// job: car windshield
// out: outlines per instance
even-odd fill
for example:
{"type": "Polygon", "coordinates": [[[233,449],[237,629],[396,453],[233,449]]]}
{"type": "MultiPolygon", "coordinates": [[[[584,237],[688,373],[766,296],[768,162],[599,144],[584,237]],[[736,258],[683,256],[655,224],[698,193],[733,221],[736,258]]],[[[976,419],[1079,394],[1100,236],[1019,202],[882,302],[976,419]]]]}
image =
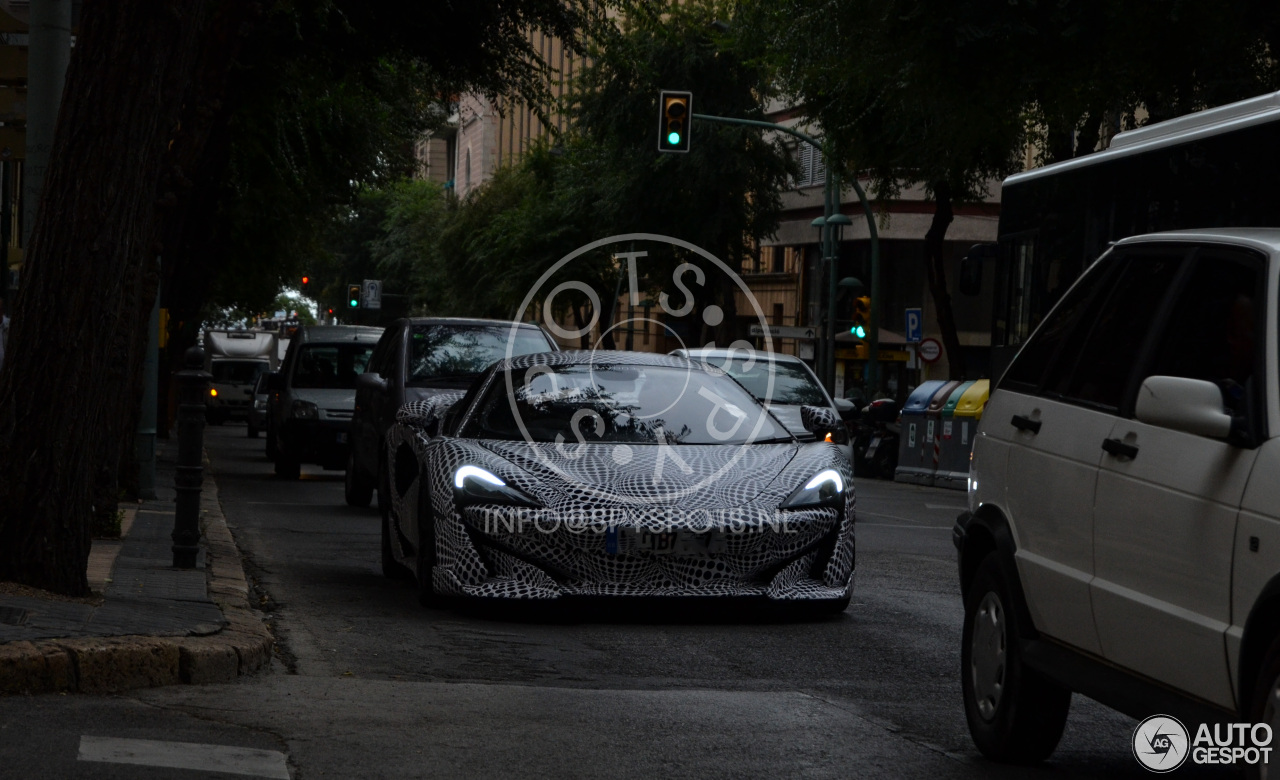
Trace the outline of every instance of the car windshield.
{"type": "Polygon", "coordinates": [[[507,349],[510,342],[512,356],[549,351],[552,347],[541,331],[530,328],[518,328],[513,336],[510,328],[505,326],[492,326],[429,324],[413,326],[410,342],[408,385],[421,385],[444,379],[470,379],[481,373],[495,362],[508,356],[507,349]]]}
{"type": "Polygon", "coordinates": [[[508,375],[496,374],[466,433],[475,438],[518,440],[526,438],[535,442],[663,444],[738,444],[791,441],[791,436],[741,387],[726,377],[677,367],[620,365],[598,362],[592,365],[542,366],[513,370],[509,376],[514,398],[508,395],[508,375]]]}
{"type": "Polygon", "coordinates": [[[214,382],[253,383],[258,376],[269,368],[268,361],[250,360],[213,360],[210,371],[214,382]]]}
{"type": "Polygon", "coordinates": [[[365,343],[344,342],[336,344],[310,344],[302,346],[294,367],[292,377],[292,386],[298,388],[356,389],[356,377],[365,370],[374,345],[365,343]]]}
{"type": "Polygon", "coordinates": [[[802,364],[786,361],[776,361],[758,358],[733,357],[735,358],[702,358],[703,362],[722,368],[759,400],[782,405],[804,405],[827,406],[828,402],[821,388],[802,364]],[[772,388],[768,387],[771,372],[773,381],[772,388]]]}

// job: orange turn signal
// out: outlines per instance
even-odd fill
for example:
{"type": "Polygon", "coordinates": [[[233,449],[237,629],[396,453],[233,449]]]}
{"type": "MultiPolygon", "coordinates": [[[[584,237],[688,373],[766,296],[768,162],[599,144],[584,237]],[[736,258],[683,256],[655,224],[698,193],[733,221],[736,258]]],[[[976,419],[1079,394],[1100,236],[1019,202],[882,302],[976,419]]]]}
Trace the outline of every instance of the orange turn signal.
{"type": "Polygon", "coordinates": [[[210,388],[210,396],[213,397],[217,397],[218,393],[217,389],[215,388],[210,388]]]}
{"type": "Polygon", "coordinates": [[[828,432],[825,436],[825,437],[824,441],[828,443],[833,443],[834,439],[832,433],[828,432]]]}

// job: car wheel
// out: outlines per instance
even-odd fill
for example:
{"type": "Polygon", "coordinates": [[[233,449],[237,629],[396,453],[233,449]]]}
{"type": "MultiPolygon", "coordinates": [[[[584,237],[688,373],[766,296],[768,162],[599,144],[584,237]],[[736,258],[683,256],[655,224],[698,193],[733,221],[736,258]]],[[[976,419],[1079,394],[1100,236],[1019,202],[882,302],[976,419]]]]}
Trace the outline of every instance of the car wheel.
{"type": "MultiPolygon", "coordinates": [[[[1276,637],[1266,652],[1253,688],[1247,720],[1254,723],[1265,723],[1269,725],[1273,734],[1280,733],[1280,637],[1276,637]]],[[[1246,766],[1246,777],[1263,780],[1278,776],[1280,772],[1270,773],[1268,763],[1264,762],[1246,766]]]]}
{"type": "Polygon", "coordinates": [[[383,576],[393,580],[406,580],[412,576],[412,572],[405,566],[395,559],[392,549],[390,536],[391,532],[389,515],[383,514],[381,520],[381,564],[383,576]]]}
{"type": "Polygon", "coordinates": [[[349,453],[347,461],[344,482],[344,495],[346,503],[351,506],[363,508],[369,506],[373,497],[374,487],[359,477],[355,467],[354,453],[349,453]]]}
{"type": "Polygon", "coordinates": [[[276,475],[284,479],[295,480],[299,479],[301,474],[300,469],[301,465],[300,460],[280,451],[275,458],[274,470],[276,475]]]}
{"type": "Polygon", "coordinates": [[[421,605],[428,607],[435,607],[439,605],[439,599],[434,590],[432,579],[432,571],[435,561],[435,544],[433,515],[427,491],[424,487],[420,489],[418,505],[418,542],[416,563],[418,598],[421,605]]]}
{"type": "Polygon", "coordinates": [[[1024,665],[1020,656],[1020,632],[1017,606],[1013,599],[1009,577],[998,553],[987,554],[979,566],[965,600],[965,619],[962,638],[962,686],[966,718],[975,744],[986,757],[997,761],[1022,764],[1037,763],[1052,754],[1062,736],[1072,692],[1052,682],[1024,665]]]}

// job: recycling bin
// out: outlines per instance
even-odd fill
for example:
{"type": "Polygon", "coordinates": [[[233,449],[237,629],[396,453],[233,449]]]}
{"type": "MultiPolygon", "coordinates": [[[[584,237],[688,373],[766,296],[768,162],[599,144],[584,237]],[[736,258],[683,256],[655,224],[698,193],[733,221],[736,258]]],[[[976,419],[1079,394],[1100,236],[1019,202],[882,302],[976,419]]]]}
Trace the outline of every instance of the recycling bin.
{"type": "Polygon", "coordinates": [[[936,486],[962,490],[967,490],[971,452],[977,427],[990,392],[990,381],[985,379],[971,382],[961,394],[954,408],[950,422],[944,419],[942,434],[942,452],[934,481],[936,486]]]}
{"type": "Polygon", "coordinates": [[[916,484],[930,484],[933,476],[932,440],[926,442],[926,413],[935,396],[951,383],[944,380],[930,380],[923,383],[911,393],[902,409],[898,464],[894,476],[895,481],[916,484]]]}

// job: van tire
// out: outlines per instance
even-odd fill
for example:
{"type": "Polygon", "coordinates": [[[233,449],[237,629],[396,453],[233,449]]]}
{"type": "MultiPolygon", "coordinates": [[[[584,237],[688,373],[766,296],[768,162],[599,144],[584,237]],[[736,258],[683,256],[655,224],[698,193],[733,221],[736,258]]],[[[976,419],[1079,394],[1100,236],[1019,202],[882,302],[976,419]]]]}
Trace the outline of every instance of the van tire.
{"type": "Polygon", "coordinates": [[[1019,623],[1020,606],[1015,602],[1009,572],[998,550],[988,554],[979,564],[966,595],[962,645],[961,681],[966,719],[975,744],[987,758],[1004,763],[1032,764],[1041,762],[1053,753],[1062,735],[1071,700],[1071,692],[1024,665],[1021,656],[1021,641],[1027,632],[1019,623]]]}

